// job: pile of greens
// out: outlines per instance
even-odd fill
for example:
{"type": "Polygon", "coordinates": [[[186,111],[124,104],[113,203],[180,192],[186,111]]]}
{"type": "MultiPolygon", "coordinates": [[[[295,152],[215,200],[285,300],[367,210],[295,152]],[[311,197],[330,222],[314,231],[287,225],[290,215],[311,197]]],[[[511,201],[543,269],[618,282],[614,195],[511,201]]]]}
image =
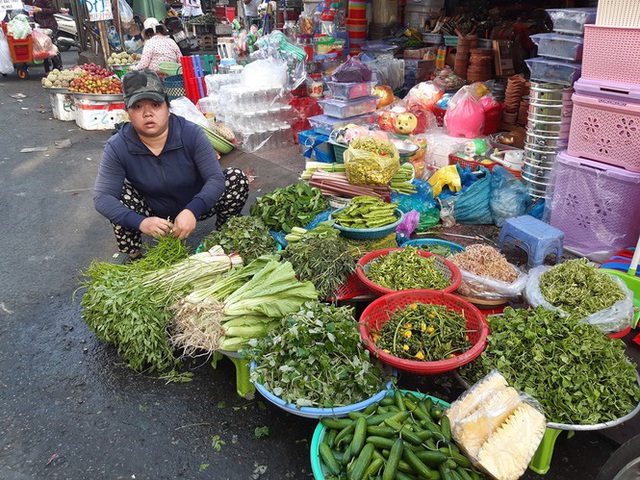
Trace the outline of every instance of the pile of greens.
{"type": "Polygon", "coordinates": [[[609,308],[616,302],[625,299],[625,293],[619,285],[615,282],[611,276],[599,270],[584,258],[580,259],[569,260],[553,267],[541,275],[539,284],[540,290],[545,299],[552,305],[571,315],[576,315],[576,318],[583,318],[596,312],[609,308]]]}
{"type": "Polygon", "coordinates": [[[326,238],[311,236],[311,237],[289,244],[283,253],[283,259],[290,261],[297,275],[300,280],[307,280],[313,283],[320,299],[329,299],[333,297],[338,286],[346,283],[347,277],[355,271],[356,261],[352,256],[345,241],[338,237],[326,237],[326,238]]]}
{"type": "Polygon", "coordinates": [[[253,342],[256,367],[251,374],[251,379],[260,384],[275,395],[296,406],[329,408],[349,405],[363,401],[381,391],[386,380],[380,367],[370,361],[369,352],[363,347],[356,322],[349,307],[339,307],[309,301],[296,313],[286,316],[270,338],[253,342]]]}
{"type": "Polygon", "coordinates": [[[248,216],[233,217],[218,231],[211,232],[203,239],[202,247],[205,251],[216,245],[220,245],[226,253],[238,253],[246,264],[263,255],[275,252],[277,248],[276,241],[270,234],[264,222],[259,218],[248,216]]]}
{"type": "Polygon", "coordinates": [[[443,271],[436,266],[434,262],[436,257],[427,258],[420,255],[415,247],[407,247],[400,250],[393,251],[388,254],[377,258],[370,262],[366,275],[369,280],[383,287],[393,290],[423,289],[442,290],[451,284],[443,271]]]}
{"type": "Polygon", "coordinates": [[[328,202],[324,197],[319,189],[311,187],[305,183],[299,183],[276,189],[272,192],[256,199],[256,203],[250,207],[250,215],[261,218],[267,227],[273,230],[289,233],[293,227],[303,227],[309,224],[316,216],[329,208],[328,202]]]}
{"type": "Polygon", "coordinates": [[[460,368],[461,377],[473,384],[494,369],[498,370],[513,387],[534,397],[540,402],[549,421],[560,423],[586,425],[615,420],[631,412],[640,400],[640,390],[636,375],[636,366],[627,360],[624,342],[611,339],[593,326],[539,307],[534,310],[515,310],[509,307],[505,309],[503,316],[488,317],[490,332],[486,349],[477,360],[460,368]]]}

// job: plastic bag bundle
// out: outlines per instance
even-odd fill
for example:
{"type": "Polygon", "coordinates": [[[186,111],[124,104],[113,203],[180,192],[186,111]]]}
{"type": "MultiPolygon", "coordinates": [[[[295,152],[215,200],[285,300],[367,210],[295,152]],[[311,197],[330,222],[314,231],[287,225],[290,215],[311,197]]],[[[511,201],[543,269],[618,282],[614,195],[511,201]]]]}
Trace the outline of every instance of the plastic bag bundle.
{"type": "Polygon", "coordinates": [[[490,206],[494,221],[497,226],[502,226],[505,221],[510,218],[524,215],[533,201],[525,185],[511,173],[507,171],[504,167],[497,165],[492,169],[490,206]]]}
{"type": "Polygon", "coordinates": [[[482,136],[484,127],[485,116],[484,109],[481,102],[476,97],[471,86],[465,86],[458,91],[449,102],[447,111],[444,117],[444,124],[447,129],[450,136],[458,137],[475,138],[482,136]]]}
{"type": "Polygon", "coordinates": [[[349,183],[356,185],[376,185],[380,186],[388,184],[400,167],[398,150],[392,143],[383,141],[373,136],[365,136],[351,142],[344,155],[345,172],[349,183]]]}
{"type": "Polygon", "coordinates": [[[371,80],[372,76],[372,71],[366,64],[356,57],[350,57],[347,61],[337,68],[334,71],[331,78],[333,82],[348,83],[352,83],[367,82],[371,80]]]}
{"type": "Polygon", "coordinates": [[[441,201],[442,209],[452,215],[455,222],[462,224],[489,224],[493,223],[493,218],[490,207],[491,185],[491,174],[485,169],[480,168],[485,172],[484,176],[467,188],[462,190],[458,195],[451,196],[441,201]]]}
{"type": "MultiPolygon", "coordinates": [[[[579,320],[597,327],[606,333],[619,332],[631,326],[634,314],[634,294],[619,277],[611,276],[612,280],[621,287],[625,294],[624,299],[617,301],[610,307],[591,314],[579,320]]],[[[570,314],[556,307],[547,301],[540,290],[540,277],[546,272],[553,268],[548,266],[540,266],[534,268],[529,271],[529,277],[524,291],[527,302],[533,307],[541,306],[546,309],[558,312],[566,316],[570,314]]]]}
{"type": "Polygon", "coordinates": [[[28,17],[22,14],[20,14],[15,16],[12,20],[8,22],[7,27],[7,34],[13,38],[18,40],[22,39],[26,39],[32,31],[31,27],[28,21],[28,17]]]}
{"type": "Polygon", "coordinates": [[[47,34],[42,31],[38,29],[34,29],[31,33],[33,40],[33,54],[34,58],[39,59],[45,59],[54,56],[58,54],[58,49],[53,43],[51,38],[47,34]]]}

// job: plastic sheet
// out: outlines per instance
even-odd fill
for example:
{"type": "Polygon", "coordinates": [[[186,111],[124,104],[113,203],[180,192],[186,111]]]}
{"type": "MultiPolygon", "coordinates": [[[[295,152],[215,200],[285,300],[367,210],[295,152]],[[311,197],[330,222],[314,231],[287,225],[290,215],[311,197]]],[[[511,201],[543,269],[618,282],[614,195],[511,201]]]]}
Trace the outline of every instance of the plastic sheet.
{"type": "Polygon", "coordinates": [[[500,165],[497,165],[492,170],[490,206],[494,221],[497,226],[502,226],[505,221],[510,218],[524,215],[532,202],[531,197],[526,187],[522,182],[500,165]]]}
{"type": "Polygon", "coordinates": [[[34,29],[31,33],[33,41],[33,54],[34,58],[39,59],[45,59],[54,56],[58,54],[58,49],[53,43],[51,37],[39,29],[34,29]]]}
{"type": "Polygon", "coordinates": [[[280,31],[276,31],[259,38],[256,43],[258,50],[254,51],[251,55],[252,60],[267,59],[279,59],[285,62],[287,69],[287,82],[286,87],[291,90],[295,89],[305,81],[307,75],[305,64],[307,55],[304,49],[294,44],[280,31]]]}
{"type": "MultiPolygon", "coordinates": [[[[615,303],[609,308],[599,311],[579,320],[597,327],[606,333],[619,332],[631,326],[633,321],[634,311],[634,307],[633,303],[634,297],[633,293],[626,285],[622,279],[612,276],[613,280],[622,288],[625,293],[625,298],[615,303]]],[[[525,289],[525,297],[528,303],[533,307],[541,306],[547,309],[558,312],[567,317],[568,313],[554,306],[547,301],[540,290],[540,278],[544,273],[552,268],[548,266],[540,266],[534,268],[529,271],[529,277],[525,289]]]]}
{"type": "Polygon", "coordinates": [[[394,90],[401,88],[404,84],[404,63],[402,59],[397,59],[393,57],[393,54],[384,54],[373,58],[363,55],[361,60],[372,70],[372,78],[376,81],[378,85],[388,85],[394,90]]]}
{"type": "Polygon", "coordinates": [[[171,113],[173,113],[197,124],[208,128],[209,124],[205,116],[190,100],[185,97],[179,97],[171,101],[170,108],[171,113]]]}
{"type": "Polygon", "coordinates": [[[518,274],[518,278],[511,283],[477,275],[460,268],[462,279],[462,283],[457,291],[463,295],[474,298],[488,300],[503,300],[506,302],[513,299],[517,299],[523,292],[528,280],[528,275],[512,265],[514,269],[518,274]]]}

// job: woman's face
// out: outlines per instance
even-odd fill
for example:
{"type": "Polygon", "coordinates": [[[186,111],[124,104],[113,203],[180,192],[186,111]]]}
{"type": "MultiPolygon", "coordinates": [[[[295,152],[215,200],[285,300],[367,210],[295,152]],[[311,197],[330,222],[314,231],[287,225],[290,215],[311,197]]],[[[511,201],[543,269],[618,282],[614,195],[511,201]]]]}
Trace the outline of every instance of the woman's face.
{"type": "Polygon", "coordinates": [[[131,122],[137,133],[141,136],[150,138],[162,136],[168,129],[170,111],[166,102],[159,102],[149,99],[144,99],[134,103],[127,111],[131,122]]]}

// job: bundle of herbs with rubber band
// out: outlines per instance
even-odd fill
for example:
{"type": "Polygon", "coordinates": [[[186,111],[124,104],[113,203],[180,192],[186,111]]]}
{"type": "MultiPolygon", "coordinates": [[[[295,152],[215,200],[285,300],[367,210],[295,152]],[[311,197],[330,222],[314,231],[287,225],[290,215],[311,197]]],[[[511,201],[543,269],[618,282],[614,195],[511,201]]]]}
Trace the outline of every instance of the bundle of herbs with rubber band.
{"type": "Polygon", "coordinates": [[[361,229],[378,228],[395,223],[398,219],[394,213],[398,205],[394,203],[387,203],[377,198],[368,196],[357,196],[352,199],[350,204],[334,214],[331,215],[337,224],[348,228],[361,229]]]}
{"type": "Polygon", "coordinates": [[[252,352],[256,365],[251,374],[251,379],[260,384],[276,396],[298,407],[336,408],[362,402],[380,392],[388,381],[380,365],[371,361],[368,351],[363,347],[351,308],[334,306],[317,302],[307,302],[299,311],[287,315],[269,337],[259,341],[252,341],[252,352]]]}
{"type": "Polygon", "coordinates": [[[289,244],[283,253],[283,259],[289,261],[300,280],[307,280],[313,283],[320,299],[329,299],[334,297],[337,287],[346,283],[348,276],[355,272],[356,262],[350,252],[347,244],[341,237],[312,237],[289,244]]]}
{"type": "Polygon", "coordinates": [[[256,203],[249,208],[251,216],[261,218],[265,225],[272,230],[290,233],[293,227],[306,227],[316,216],[329,208],[328,202],[324,197],[319,189],[311,187],[305,183],[297,183],[275,190],[256,199],[256,203]]]}
{"type": "Polygon", "coordinates": [[[275,240],[264,223],[260,218],[248,216],[231,217],[218,231],[214,231],[207,235],[203,240],[201,246],[202,250],[207,250],[213,246],[218,245],[222,246],[225,252],[230,252],[238,253],[246,264],[254,260],[262,255],[272,253],[276,251],[277,245],[275,240]]]}
{"type": "Polygon", "coordinates": [[[628,414],[640,403],[640,392],[635,365],[630,362],[625,353],[625,345],[622,341],[609,338],[596,327],[542,308],[514,310],[508,306],[502,316],[491,316],[487,318],[490,329],[487,346],[479,358],[459,370],[461,377],[471,385],[493,370],[499,371],[512,387],[535,398],[542,406],[548,421],[576,425],[590,425],[615,420],[628,414]]]}
{"type": "Polygon", "coordinates": [[[415,302],[395,311],[379,330],[371,333],[371,337],[378,349],[402,359],[430,362],[452,358],[469,349],[472,345],[467,334],[472,333],[467,329],[465,317],[457,312],[448,309],[443,305],[427,304],[420,302],[415,302]]]}
{"type": "Polygon", "coordinates": [[[317,300],[317,293],[311,282],[300,282],[296,277],[290,262],[281,263],[269,256],[262,256],[243,268],[235,270],[203,290],[196,291],[178,301],[173,307],[174,315],[173,332],[170,342],[176,347],[181,348],[186,356],[208,355],[216,351],[238,351],[246,347],[251,339],[265,337],[284,315],[298,311],[301,305],[307,301],[317,300]]]}
{"type": "Polygon", "coordinates": [[[325,432],[319,444],[318,452],[326,479],[348,478],[352,480],[363,480],[371,478],[380,478],[384,480],[405,479],[478,480],[486,477],[474,467],[468,457],[458,449],[452,439],[449,418],[443,413],[446,406],[438,400],[418,393],[396,390],[362,412],[352,412],[344,419],[326,418],[320,420],[325,432]]]}
{"type": "Polygon", "coordinates": [[[372,282],[388,289],[395,290],[422,289],[441,290],[452,285],[445,273],[435,263],[437,257],[425,257],[419,254],[417,249],[413,247],[408,247],[390,252],[375,259],[368,264],[368,269],[365,273],[367,278],[372,282]]]}

